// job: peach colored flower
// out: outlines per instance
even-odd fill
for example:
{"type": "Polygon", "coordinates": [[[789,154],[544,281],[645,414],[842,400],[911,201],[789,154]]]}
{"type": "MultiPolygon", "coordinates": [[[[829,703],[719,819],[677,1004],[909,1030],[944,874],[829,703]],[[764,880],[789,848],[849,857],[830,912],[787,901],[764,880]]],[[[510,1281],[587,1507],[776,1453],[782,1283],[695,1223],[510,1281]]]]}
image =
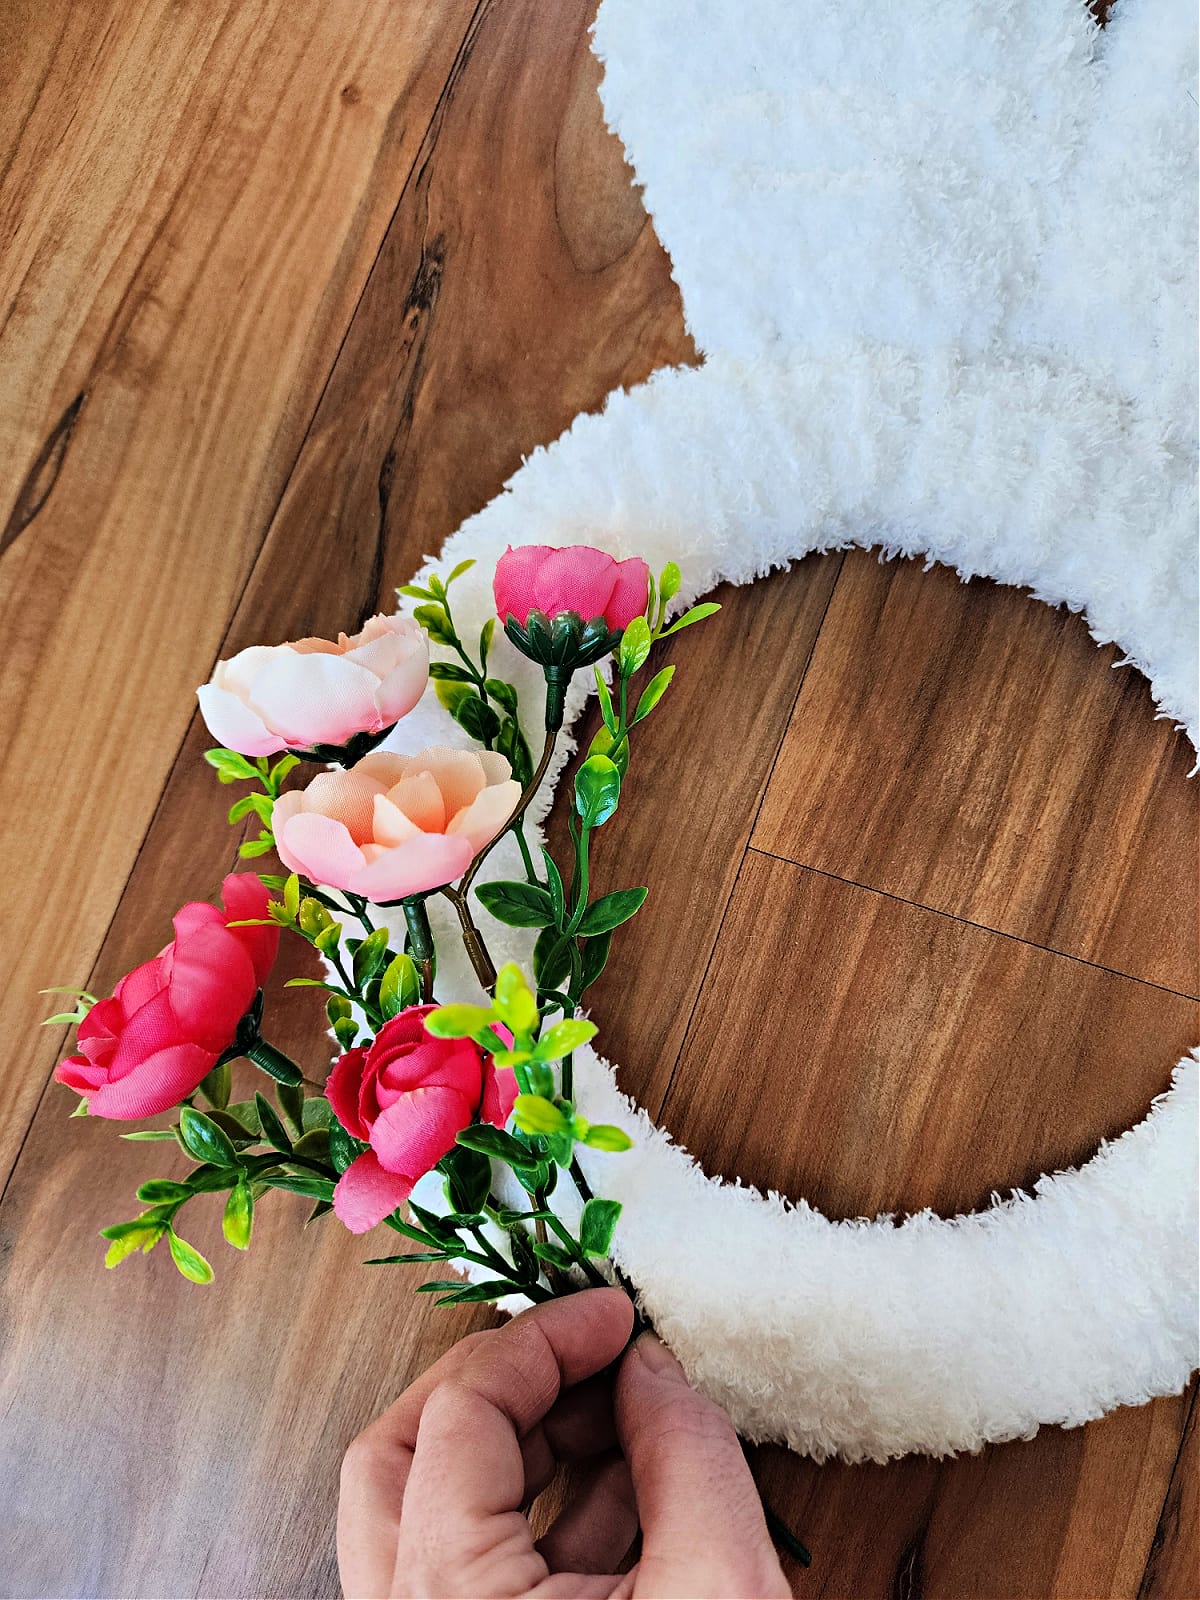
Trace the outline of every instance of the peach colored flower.
{"type": "Polygon", "coordinates": [[[522,794],[503,755],[433,746],[414,755],[374,751],[351,768],[318,775],[304,790],[285,793],[274,805],[273,824],[278,854],[285,865],[315,883],[360,894],[379,904],[435,889],[460,877],[476,853],[500,833],[522,794]]]}
{"type": "Polygon", "coordinates": [[[343,745],[358,733],[376,734],[389,727],[416,705],[428,681],[428,642],[419,625],[407,617],[373,616],[355,636],[340,635],[336,642],[312,637],[272,647],[253,646],[218,664],[209,683],[197,690],[201,711],[211,733],[224,746],[248,756],[269,755],[285,749],[303,749],[318,745],[343,745]]]}

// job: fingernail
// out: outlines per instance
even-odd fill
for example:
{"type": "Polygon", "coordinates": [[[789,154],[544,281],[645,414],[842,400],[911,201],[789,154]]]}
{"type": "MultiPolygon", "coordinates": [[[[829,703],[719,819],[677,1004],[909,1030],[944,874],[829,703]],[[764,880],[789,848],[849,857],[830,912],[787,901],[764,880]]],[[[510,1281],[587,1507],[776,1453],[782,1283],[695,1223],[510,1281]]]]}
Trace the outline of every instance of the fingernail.
{"type": "Polygon", "coordinates": [[[638,1338],[635,1344],[635,1348],[639,1357],[654,1374],[686,1383],[686,1376],[676,1357],[652,1332],[647,1331],[638,1338]]]}

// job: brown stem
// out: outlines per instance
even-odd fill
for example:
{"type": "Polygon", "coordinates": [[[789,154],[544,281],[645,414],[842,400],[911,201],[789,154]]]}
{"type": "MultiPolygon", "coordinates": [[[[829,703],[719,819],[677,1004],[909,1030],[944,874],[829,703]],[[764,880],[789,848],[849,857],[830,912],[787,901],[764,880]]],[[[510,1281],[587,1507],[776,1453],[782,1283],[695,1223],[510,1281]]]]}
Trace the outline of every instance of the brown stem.
{"type": "Polygon", "coordinates": [[[470,887],[484,860],[499,841],[525,813],[538,791],[554,754],[557,737],[556,731],[548,731],[543,751],[536,770],[502,829],[473,859],[456,889],[448,888],[444,891],[454,906],[459,919],[465,948],[482,987],[490,994],[494,987],[496,971],[481,933],[474,921],[468,899],[470,887]]]}

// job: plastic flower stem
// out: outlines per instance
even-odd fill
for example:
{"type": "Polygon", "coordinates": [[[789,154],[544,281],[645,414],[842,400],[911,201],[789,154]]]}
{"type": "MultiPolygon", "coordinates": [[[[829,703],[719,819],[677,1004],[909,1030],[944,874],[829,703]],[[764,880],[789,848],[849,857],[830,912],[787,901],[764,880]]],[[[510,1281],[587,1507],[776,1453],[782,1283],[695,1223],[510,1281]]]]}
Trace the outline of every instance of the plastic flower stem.
{"type": "Polygon", "coordinates": [[[608,1282],[589,1260],[579,1243],[562,1222],[552,1211],[547,1198],[543,1191],[538,1190],[534,1197],[539,1209],[547,1212],[546,1221],[583,1270],[594,1287],[609,1287],[608,1282]]]}
{"type": "Polygon", "coordinates": [[[434,943],[424,896],[414,896],[401,901],[412,949],[412,956],[421,973],[422,997],[424,1003],[429,1004],[433,999],[434,969],[434,943]]]}
{"type": "Polygon", "coordinates": [[[580,827],[579,839],[576,845],[578,886],[575,911],[565,932],[568,937],[574,936],[577,932],[587,907],[589,891],[589,838],[591,830],[585,822],[580,827]]]}
{"type": "Polygon", "coordinates": [[[278,1067],[292,1070],[299,1073],[300,1069],[294,1061],[284,1053],[260,1037],[245,1047],[242,1053],[255,1064],[273,1076],[272,1068],[278,1067]]]}
{"type": "Polygon", "coordinates": [[[472,916],[468,896],[471,885],[482,863],[501,838],[518,823],[537,793],[553,756],[557,737],[556,732],[547,732],[544,748],[536,770],[506,822],[496,835],[473,859],[456,889],[448,886],[444,891],[454,906],[459,919],[465,948],[482,987],[490,994],[496,982],[496,971],[482,936],[472,916]]]}

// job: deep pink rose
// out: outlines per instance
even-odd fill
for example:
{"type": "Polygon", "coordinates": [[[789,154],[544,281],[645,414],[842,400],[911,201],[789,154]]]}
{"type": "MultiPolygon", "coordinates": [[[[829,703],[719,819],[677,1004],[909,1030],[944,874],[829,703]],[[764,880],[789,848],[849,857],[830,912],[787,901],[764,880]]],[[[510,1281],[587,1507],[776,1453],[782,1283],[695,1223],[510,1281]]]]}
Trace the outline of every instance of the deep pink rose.
{"type": "Polygon", "coordinates": [[[648,600],[649,567],[640,557],[617,562],[611,555],[584,544],[560,549],[536,545],[510,547],[497,563],[494,580],[494,599],[501,622],[512,616],[524,627],[530,610],[536,608],[550,617],[564,611],[574,611],[586,622],[603,615],[612,631],[622,631],[637,617],[645,612],[648,600]]]}
{"type": "Polygon", "coordinates": [[[433,1168],[454,1146],[457,1133],[479,1118],[502,1128],[516,1098],[516,1083],[511,1069],[496,1069],[487,1055],[469,1039],[441,1040],[427,1033],[423,1022],[434,1006],[412,1006],[385,1024],[369,1048],[351,1048],[336,1063],[326,1085],[326,1095],[342,1126],[354,1137],[370,1144],[341,1176],[334,1193],[334,1211],[352,1233],[367,1232],[407,1199],[418,1179],[433,1168]]]}
{"type": "Polygon", "coordinates": [[[206,903],[188,903],[174,917],[175,937],[156,958],[130,971],[117,985],[112,997],[95,1003],[78,1027],[78,1053],[61,1061],[53,1076],[86,1098],[90,1115],[132,1121],[168,1110],[192,1093],[233,1041],[239,1024],[270,972],[277,952],[280,930],[273,926],[228,927],[228,922],[267,916],[268,891],[253,873],[227,875],[223,885],[224,911],[206,903]]]}

